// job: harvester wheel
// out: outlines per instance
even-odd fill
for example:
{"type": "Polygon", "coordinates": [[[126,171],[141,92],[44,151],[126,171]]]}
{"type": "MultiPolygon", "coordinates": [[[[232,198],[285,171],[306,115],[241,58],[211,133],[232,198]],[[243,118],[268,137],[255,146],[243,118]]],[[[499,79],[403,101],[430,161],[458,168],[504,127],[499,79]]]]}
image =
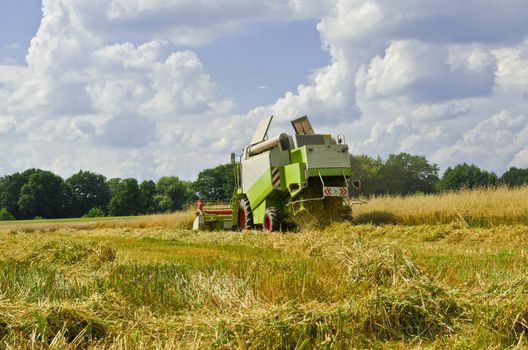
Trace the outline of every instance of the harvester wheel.
{"type": "Polygon", "coordinates": [[[239,209],[238,214],[239,229],[241,230],[250,229],[253,227],[253,214],[251,208],[250,203],[248,199],[244,197],[240,201],[239,209]]]}
{"type": "Polygon", "coordinates": [[[263,230],[268,233],[271,232],[276,232],[280,230],[280,220],[279,211],[275,208],[271,207],[273,208],[267,208],[265,211],[263,223],[263,230]]]}

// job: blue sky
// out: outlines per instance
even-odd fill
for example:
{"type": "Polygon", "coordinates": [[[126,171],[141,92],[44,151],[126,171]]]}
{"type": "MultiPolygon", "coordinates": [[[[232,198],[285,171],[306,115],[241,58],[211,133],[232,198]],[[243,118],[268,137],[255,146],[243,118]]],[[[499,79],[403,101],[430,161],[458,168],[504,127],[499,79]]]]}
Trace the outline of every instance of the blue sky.
{"type": "Polygon", "coordinates": [[[322,50],[320,36],[316,29],[317,20],[312,19],[287,22],[278,21],[252,24],[244,26],[240,31],[219,39],[207,45],[197,48],[196,52],[214,81],[218,81],[222,95],[226,97],[233,97],[237,102],[237,112],[242,113],[258,105],[270,104],[287,92],[295,90],[298,85],[309,83],[308,77],[314,69],[323,67],[329,63],[330,57],[326,51],[322,50]]]}
{"type": "Polygon", "coordinates": [[[41,0],[3,0],[1,4],[0,19],[0,33],[3,33],[0,37],[0,62],[10,62],[19,64],[23,64],[25,56],[31,40],[35,35],[39,27],[42,14],[41,9],[41,0]]]}
{"type": "Polygon", "coordinates": [[[63,0],[23,1],[5,0],[0,3],[0,152],[0,175],[35,167],[48,169],[67,177],[80,169],[96,171],[110,177],[156,178],[170,174],[191,180],[200,170],[228,161],[230,152],[239,152],[250,139],[259,120],[269,115],[275,116],[271,132],[290,132],[289,120],[307,113],[318,132],[344,133],[353,153],[385,157],[391,153],[406,152],[423,155],[443,169],[463,162],[472,163],[500,174],[511,166],[528,167],[528,7],[525,0],[511,0],[506,3],[483,0],[432,0],[428,2],[376,0],[178,0],[63,0]]]}

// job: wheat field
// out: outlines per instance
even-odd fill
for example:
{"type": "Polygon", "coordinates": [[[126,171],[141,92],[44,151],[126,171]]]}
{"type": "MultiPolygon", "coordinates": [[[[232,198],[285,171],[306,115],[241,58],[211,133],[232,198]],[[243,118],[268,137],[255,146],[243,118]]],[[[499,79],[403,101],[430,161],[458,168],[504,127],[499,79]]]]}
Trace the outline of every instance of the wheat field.
{"type": "Polygon", "coordinates": [[[515,224],[519,223],[528,224],[528,186],[519,188],[500,187],[496,188],[486,188],[436,194],[419,194],[411,196],[380,196],[353,202],[353,212],[357,223],[387,223],[411,225],[422,224],[443,224],[453,222],[459,222],[471,226],[490,226],[502,224],[515,224]]]}
{"type": "Polygon", "coordinates": [[[232,232],[193,232],[188,229],[193,217],[192,212],[84,223],[73,222],[0,225],[0,342],[5,349],[204,349],[528,349],[528,272],[528,227],[525,223],[526,207],[526,188],[511,190],[501,188],[494,190],[467,191],[436,196],[386,197],[372,199],[361,207],[354,206],[355,222],[334,223],[322,229],[301,228],[295,233],[265,234],[260,231],[232,232]]]}

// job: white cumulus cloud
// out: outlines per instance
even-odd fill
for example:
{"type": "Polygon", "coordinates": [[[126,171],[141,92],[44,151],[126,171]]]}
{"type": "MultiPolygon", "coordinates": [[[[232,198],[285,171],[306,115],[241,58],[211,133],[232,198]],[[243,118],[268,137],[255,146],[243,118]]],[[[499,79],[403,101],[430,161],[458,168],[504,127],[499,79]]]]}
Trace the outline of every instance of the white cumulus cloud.
{"type": "Polygon", "coordinates": [[[442,169],[460,162],[473,162],[500,173],[516,159],[522,158],[524,153],[514,153],[528,145],[528,138],[523,138],[520,132],[526,124],[528,102],[527,57],[528,23],[522,18],[528,14],[528,7],[521,1],[510,2],[507,6],[482,0],[460,1],[394,1],[373,0],[367,1],[337,0],[333,2],[324,2],[325,10],[319,9],[321,15],[318,27],[324,47],[331,53],[332,63],[312,76],[311,84],[298,86],[297,91],[286,94],[272,105],[255,109],[249,115],[268,112],[286,116],[309,114],[315,119],[314,124],[323,130],[330,131],[335,124],[347,132],[354,152],[375,155],[385,155],[403,151],[425,155],[440,165],[442,169]],[[475,136],[485,131],[488,141],[475,136]],[[513,121],[518,124],[512,128],[504,127],[513,121]],[[515,141],[515,146],[507,142],[508,138],[515,141]]]}
{"type": "Polygon", "coordinates": [[[130,176],[152,179],[169,173],[191,179],[199,170],[228,160],[230,151],[238,151],[249,139],[259,119],[271,114],[276,116],[274,130],[287,127],[290,118],[308,114],[317,130],[324,132],[344,132],[353,152],[384,156],[402,151],[425,155],[443,168],[461,162],[473,162],[500,173],[509,166],[526,164],[528,144],[528,8],[524,0],[512,0],[507,4],[483,0],[455,1],[324,0],[220,1],[191,0],[43,0],[43,19],[32,41],[23,67],[0,65],[0,148],[9,150],[0,162],[0,174],[32,167],[45,167],[66,176],[82,168],[100,172],[108,176],[130,176]],[[266,21],[291,21],[316,17],[322,48],[331,56],[328,65],[307,73],[309,81],[277,98],[273,104],[257,106],[246,114],[234,115],[236,101],[219,95],[220,82],[214,82],[194,48],[240,30],[244,24],[266,21]]]}

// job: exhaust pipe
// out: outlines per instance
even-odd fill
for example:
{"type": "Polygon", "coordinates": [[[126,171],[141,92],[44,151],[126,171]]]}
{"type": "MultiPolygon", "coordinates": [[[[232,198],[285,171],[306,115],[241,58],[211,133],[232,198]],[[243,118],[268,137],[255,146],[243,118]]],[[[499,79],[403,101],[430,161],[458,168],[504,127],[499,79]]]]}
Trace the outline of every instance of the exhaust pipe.
{"type": "Polygon", "coordinates": [[[283,133],[271,139],[257,143],[248,147],[247,152],[248,156],[253,156],[274,149],[276,146],[285,144],[288,140],[288,134],[283,133]]]}

